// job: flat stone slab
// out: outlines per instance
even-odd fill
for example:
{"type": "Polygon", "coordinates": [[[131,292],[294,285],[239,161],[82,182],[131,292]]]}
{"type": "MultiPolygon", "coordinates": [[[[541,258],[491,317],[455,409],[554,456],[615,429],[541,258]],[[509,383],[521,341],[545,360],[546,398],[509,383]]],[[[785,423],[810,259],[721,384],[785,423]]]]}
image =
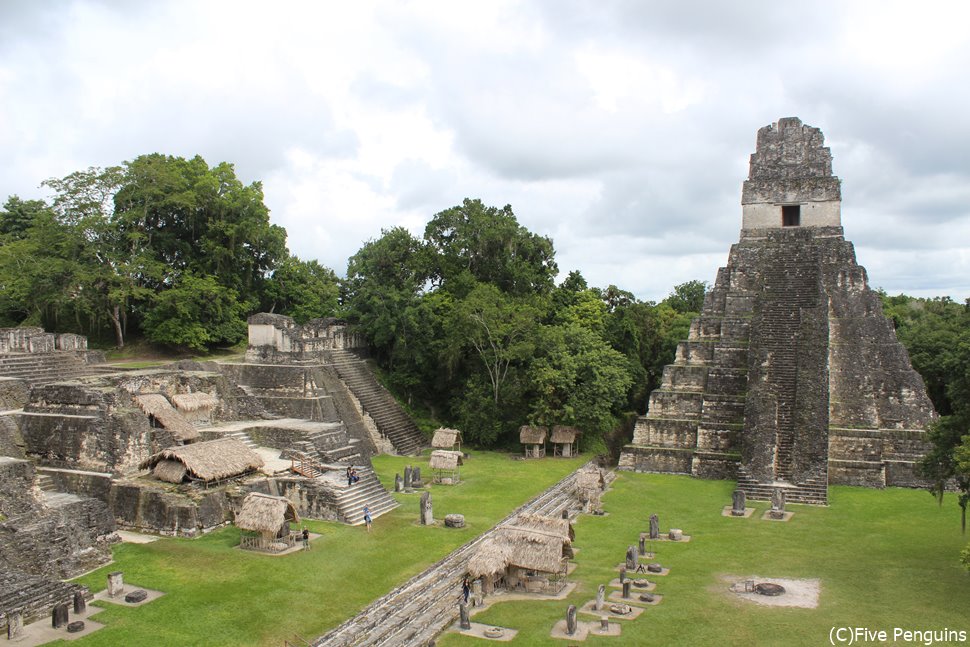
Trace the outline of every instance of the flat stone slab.
{"type": "Polygon", "coordinates": [[[49,616],[24,626],[22,638],[14,641],[6,641],[6,630],[2,632],[3,639],[0,644],[8,644],[20,647],[37,647],[58,640],[72,641],[92,633],[106,626],[93,620],[89,617],[105,609],[88,606],[84,613],[76,614],[70,609],[69,616],[71,622],[67,625],[57,629],[52,628],[49,616]],[[83,628],[76,632],[68,633],[67,627],[77,622],[83,622],[83,628]]]}
{"type": "Polygon", "coordinates": [[[631,598],[622,598],[622,591],[612,591],[607,597],[608,603],[624,603],[632,606],[636,605],[643,606],[653,606],[660,603],[663,597],[662,595],[654,594],[654,601],[650,602],[644,601],[639,599],[640,593],[635,591],[631,590],[631,598]]]}
{"type": "Polygon", "coordinates": [[[618,615],[610,610],[610,605],[615,603],[611,601],[605,603],[603,609],[599,610],[595,610],[595,600],[591,600],[578,609],[579,613],[622,620],[634,620],[645,611],[645,606],[630,605],[631,613],[624,615],[618,615]]]}
{"type": "Polygon", "coordinates": [[[130,603],[135,604],[143,602],[147,600],[148,594],[144,589],[137,589],[125,595],[124,600],[126,603],[130,603]]]}
{"type": "Polygon", "coordinates": [[[781,518],[774,518],[770,516],[771,510],[767,510],[761,517],[761,520],[785,522],[789,521],[793,516],[795,512],[789,511],[783,511],[781,518]]]}
{"type": "Polygon", "coordinates": [[[744,510],[744,514],[736,516],[732,514],[733,506],[727,504],[722,510],[722,516],[726,517],[739,518],[750,518],[756,509],[747,507],[744,510]]]}
{"type": "Polygon", "coordinates": [[[727,575],[719,578],[720,582],[724,584],[726,593],[746,601],[764,606],[807,608],[815,608],[819,605],[820,587],[820,579],[797,579],[764,577],[755,575],[740,577],[727,575]],[[732,587],[749,580],[757,583],[774,583],[785,587],[785,593],[778,596],[770,596],[733,590],[732,587]]]}
{"type": "Polygon", "coordinates": [[[110,597],[106,588],[95,595],[93,599],[129,607],[137,607],[148,603],[164,595],[163,592],[136,586],[129,583],[125,583],[122,593],[114,597],[110,597]],[[130,602],[126,601],[127,596],[136,590],[144,590],[146,594],[145,599],[137,602],[130,602]]]}
{"type": "Polygon", "coordinates": [[[567,621],[563,619],[556,622],[550,633],[550,637],[558,639],[581,642],[586,640],[589,632],[587,623],[577,622],[576,632],[571,635],[566,633],[567,625],[567,621]]]}
{"type": "Polygon", "coordinates": [[[471,628],[466,630],[460,629],[460,623],[456,622],[449,630],[460,634],[497,642],[510,642],[515,638],[518,632],[517,630],[503,627],[497,627],[503,631],[502,636],[496,638],[486,637],[485,632],[490,629],[497,628],[493,625],[470,622],[471,628]]]}
{"type": "Polygon", "coordinates": [[[122,542],[127,543],[143,544],[157,541],[160,537],[158,536],[123,530],[119,530],[115,533],[121,538],[122,542]]]}
{"type": "MultiPolygon", "coordinates": [[[[631,584],[631,592],[648,592],[653,591],[656,587],[656,582],[649,581],[648,587],[638,587],[635,585],[631,584]]],[[[610,587],[618,589],[622,589],[623,587],[618,578],[614,578],[609,584],[610,587]]],[[[629,578],[628,576],[627,580],[632,582],[636,578],[629,578]]],[[[654,573],[653,575],[658,575],[654,573]]]]}
{"type": "Polygon", "coordinates": [[[617,636],[621,635],[621,627],[620,623],[612,622],[608,622],[608,627],[606,631],[603,630],[600,622],[594,622],[590,621],[585,623],[587,626],[589,636],[617,636]]]}
{"type": "Polygon", "coordinates": [[[647,533],[641,533],[647,542],[659,542],[682,543],[686,543],[691,541],[692,535],[683,534],[680,540],[671,540],[669,537],[669,531],[661,532],[660,537],[656,539],[650,539],[647,533]]]}

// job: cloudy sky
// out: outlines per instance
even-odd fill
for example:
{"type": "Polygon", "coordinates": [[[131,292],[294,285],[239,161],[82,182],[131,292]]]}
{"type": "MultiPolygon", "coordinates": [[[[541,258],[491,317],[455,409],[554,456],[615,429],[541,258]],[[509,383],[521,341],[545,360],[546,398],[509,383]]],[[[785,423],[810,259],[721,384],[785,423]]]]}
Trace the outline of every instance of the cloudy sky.
{"type": "Polygon", "coordinates": [[[272,220],[288,229],[290,251],[345,273],[347,258],[384,228],[402,225],[420,235],[431,216],[472,196],[497,207],[510,203],[523,226],[554,239],[560,271],[580,270],[592,286],[618,285],[644,299],[661,300],[673,285],[695,278],[712,282],[740,228],[740,193],[758,128],[790,115],[824,130],[843,189],[843,225],[875,287],[922,296],[970,296],[970,2],[749,2],[612,0],[580,1],[303,2],[63,0],[0,0],[0,196],[43,197],[40,181],[92,166],[112,165],[152,152],[233,162],[243,182],[262,181],[272,220]]]}

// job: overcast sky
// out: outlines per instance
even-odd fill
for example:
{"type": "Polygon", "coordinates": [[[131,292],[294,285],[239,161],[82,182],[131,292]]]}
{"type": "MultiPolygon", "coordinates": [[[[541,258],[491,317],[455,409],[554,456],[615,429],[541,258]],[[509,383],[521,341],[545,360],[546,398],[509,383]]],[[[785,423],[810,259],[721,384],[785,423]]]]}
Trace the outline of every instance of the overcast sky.
{"type": "Polygon", "coordinates": [[[740,229],[740,193],[758,128],[790,115],[822,129],[832,150],[834,171],[843,181],[843,225],[875,287],[921,296],[970,297],[970,10],[968,2],[690,2],[609,1],[273,2],[0,0],[0,196],[43,197],[40,181],[92,166],[114,165],[151,152],[232,162],[243,182],[262,181],[272,221],[287,228],[289,250],[303,258],[316,258],[343,276],[348,258],[383,229],[402,224],[419,236],[431,216],[472,196],[497,207],[510,203],[523,226],[553,239],[561,274],[578,268],[592,286],[616,285],[646,300],[660,300],[675,284],[694,279],[713,281],[740,229]]]}

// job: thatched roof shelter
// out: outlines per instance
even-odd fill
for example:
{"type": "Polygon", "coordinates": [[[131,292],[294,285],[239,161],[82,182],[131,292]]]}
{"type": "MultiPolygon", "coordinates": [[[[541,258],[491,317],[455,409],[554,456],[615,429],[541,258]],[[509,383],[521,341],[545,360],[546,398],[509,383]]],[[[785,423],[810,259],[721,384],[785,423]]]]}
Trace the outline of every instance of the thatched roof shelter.
{"type": "Polygon", "coordinates": [[[170,447],[153,455],[141,463],[141,469],[152,468],[155,475],[161,479],[163,475],[169,477],[175,474],[175,467],[169,463],[175,462],[181,464],[184,469],[183,476],[207,482],[216,481],[237,476],[262,467],[264,462],[258,455],[241,442],[233,438],[223,438],[181,446],[170,447]],[[162,464],[161,473],[153,470],[162,464]]]}
{"type": "Polygon", "coordinates": [[[183,442],[197,439],[199,435],[198,430],[175,409],[164,395],[156,393],[154,394],[143,394],[135,395],[134,399],[143,412],[152,417],[163,427],[172,433],[176,439],[183,442]]]}
{"type": "Polygon", "coordinates": [[[571,443],[575,442],[577,437],[580,433],[576,427],[557,425],[552,428],[550,442],[555,443],[571,443]]]}
{"type": "Polygon", "coordinates": [[[470,576],[474,578],[500,573],[511,567],[547,573],[561,573],[564,569],[564,551],[571,543],[571,526],[567,520],[550,519],[533,515],[521,515],[512,525],[500,527],[490,539],[486,541],[470,559],[467,567],[470,576]]]}
{"type": "Polygon", "coordinates": [[[285,522],[299,523],[300,519],[293,503],[284,497],[279,497],[255,492],[247,495],[239,512],[236,516],[235,523],[240,529],[264,533],[277,533],[285,522]]]}
{"type": "Polygon", "coordinates": [[[460,447],[461,439],[461,433],[459,430],[444,428],[439,428],[435,432],[431,442],[432,448],[441,449],[453,449],[457,443],[460,447]]]}
{"type": "Polygon", "coordinates": [[[438,470],[454,470],[459,466],[463,465],[463,457],[462,453],[458,451],[439,450],[435,450],[431,452],[430,461],[430,468],[438,470]]]}
{"type": "Polygon", "coordinates": [[[208,393],[202,392],[193,392],[173,395],[171,399],[176,408],[180,411],[187,412],[194,412],[203,409],[211,409],[218,405],[218,398],[208,393]]]}
{"type": "Polygon", "coordinates": [[[544,444],[547,437],[547,428],[540,426],[532,426],[524,425],[520,427],[520,443],[529,445],[544,444]]]}

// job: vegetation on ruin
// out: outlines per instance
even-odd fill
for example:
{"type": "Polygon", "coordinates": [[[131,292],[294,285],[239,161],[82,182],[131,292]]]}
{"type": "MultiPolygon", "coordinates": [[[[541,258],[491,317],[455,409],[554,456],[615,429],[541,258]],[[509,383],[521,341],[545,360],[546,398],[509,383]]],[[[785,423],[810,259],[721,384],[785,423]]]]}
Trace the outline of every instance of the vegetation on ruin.
{"type": "MultiPolygon", "coordinates": [[[[376,519],[372,532],[334,522],[306,521],[309,530],[322,536],[312,542],[312,550],[276,557],[238,550],[239,532],[233,525],[193,540],[164,538],[149,544],[123,544],[113,547],[114,563],[77,579],[95,591],[106,588],[106,573],[122,570],[126,583],[166,592],[165,596],[136,610],[98,603],[106,609],[93,618],[108,627],[70,644],[80,647],[99,645],[216,646],[279,645],[298,636],[312,640],[357,613],[363,607],[499,522],[511,511],[568,474],[588,459],[582,458],[514,462],[514,470],[509,454],[474,452],[462,468],[461,485],[432,487],[435,518],[457,511],[465,515],[467,526],[462,529],[418,526],[419,494],[394,494],[402,506],[376,519]]],[[[418,464],[429,475],[427,455],[420,459],[381,455],[372,461],[385,487],[393,490],[394,473],[403,473],[405,464],[418,464]]]]}
{"type": "Polygon", "coordinates": [[[898,337],[909,352],[913,367],[922,375],[929,395],[941,417],[928,431],[935,448],[926,457],[922,464],[923,473],[933,481],[932,492],[942,504],[944,490],[954,484],[958,492],[957,501],[961,510],[961,527],[966,532],[967,513],[970,506],[970,299],[961,305],[948,298],[922,299],[901,295],[891,297],[883,295],[883,309],[894,323],[898,337]]]}
{"type": "MultiPolygon", "coordinates": [[[[796,515],[786,523],[759,520],[768,503],[748,501],[756,514],[746,519],[721,517],[722,506],[730,504],[733,482],[623,472],[602,500],[607,517],[581,516],[576,525],[577,567],[569,579],[580,584],[565,601],[500,602],[472,619],[520,630],[516,645],[557,645],[548,632],[570,603],[579,606],[595,597],[596,587],[614,578],[628,545],[635,544],[651,513],[659,514],[662,529],[678,527],[693,538],[687,544],[648,543],[670,575],[652,578],[664,600],[633,622],[623,621],[623,634],[609,644],[762,644],[815,645],[826,642],[831,626],[903,627],[916,629],[962,627],[970,599],[966,575],[956,558],[960,543],[959,522],[948,510],[926,505],[924,492],[893,488],[883,491],[833,485],[828,507],[789,505],[796,515]],[[726,592],[728,575],[820,579],[821,593],[818,609],[761,607],[738,600],[726,592]]],[[[419,496],[395,494],[403,506],[376,520],[373,533],[335,523],[308,521],[310,530],[321,535],[311,550],[277,558],[238,551],[238,530],[230,527],[195,540],[163,539],[151,544],[115,546],[115,563],[78,579],[96,590],[104,589],[107,572],[123,570],[126,582],[166,591],[162,598],[138,609],[107,607],[95,618],[108,626],[72,645],[154,644],[159,645],[277,645],[298,635],[310,640],[355,614],[364,606],[497,522],[514,508],[580,464],[585,459],[510,462],[508,455],[476,451],[462,469],[463,483],[457,487],[433,486],[435,517],[462,511],[469,525],[462,530],[417,526],[419,496]]],[[[385,485],[413,459],[380,455],[374,462],[385,485]]],[[[445,633],[438,645],[474,645],[475,640],[445,633]]]]}

